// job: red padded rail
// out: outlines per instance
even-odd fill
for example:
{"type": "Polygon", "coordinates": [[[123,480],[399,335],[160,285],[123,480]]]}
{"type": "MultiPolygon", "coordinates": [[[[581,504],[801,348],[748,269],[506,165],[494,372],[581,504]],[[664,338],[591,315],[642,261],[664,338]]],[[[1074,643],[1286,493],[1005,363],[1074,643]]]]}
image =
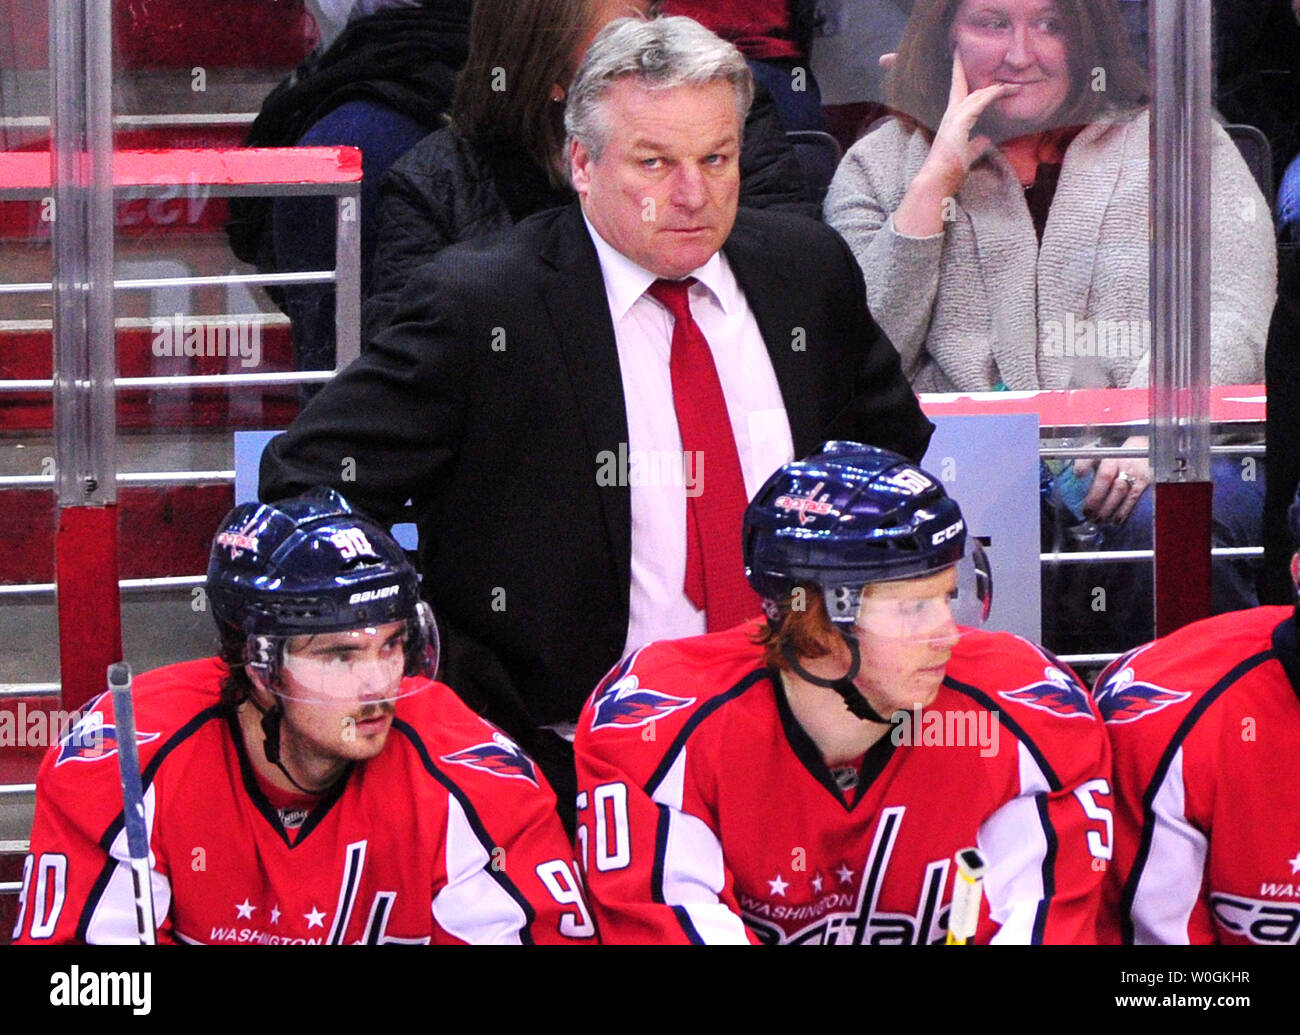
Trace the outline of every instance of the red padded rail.
{"type": "MultiPolygon", "coordinates": [[[[344,147],[247,149],[238,146],[247,131],[241,126],[192,127],[182,126],[121,131],[116,136],[119,150],[115,152],[115,186],[121,190],[165,184],[177,185],[164,197],[120,199],[115,205],[117,231],[128,234],[220,232],[230,217],[225,198],[209,196],[200,186],[197,197],[180,196],[185,184],[227,188],[240,184],[284,185],[360,183],[362,161],[358,149],[344,147]]],[[[52,189],[49,151],[38,145],[38,149],[0,153],[0,192],[23,192],[29,200],[0,200],[0,240],[48,241],[51,227],[43,197],[52,189]]]]}
{"type": "MultiPolygon", "coordinates": [[[[212,233],[221,232],[230,217],[226,199],[217,197],[181,197],[179,185],[173,198],[138,198],[119,200],[115,206],[115,226],[118,233],[134,236],[165,233],[169,234],[201,232],[212,233]]],[[[248,128],[239,124],[204,126],[179,123],[172,126],[117,131],[114,142],[118,148],[136,150],[178,149],[230,149],[240,147],[248,128]]],[[[0,201],[0,240],[48,242],[52,226],[44,201],[0,201]]],[[[48,154],[50,144],[47,137],[21,149],[26,153],[48,154]]]]}
{"type": "MultiPolygon", "coordinates": [[[[350,147],[309,147],[301,148],[192,148],[117,150],[114,154],[114,184],[116,188],[149,187],[170,184],[203,184],[215,186],[360,183],[362,177],[361,150],[350,147]]],[[[0,190],[49,191],[52,182],[50,152],[0,152],[0,190]]]]}
{"type": "MultiPolygon", "coordinates": [[[[965,416],[974,415],[1039,414],[1041,426],[1069,426],[1088,427],[1148,422],[1150,414],[1149,389],[1096,388],[1063,391],[960,393],[922,393],[919,398],[923,411],[929,416],[965,416]]],[[[1230,423],[1264,423],[1266,406],[1264,385],[1225,385],[1211,388],[1211,421],[1230,423]]]]}

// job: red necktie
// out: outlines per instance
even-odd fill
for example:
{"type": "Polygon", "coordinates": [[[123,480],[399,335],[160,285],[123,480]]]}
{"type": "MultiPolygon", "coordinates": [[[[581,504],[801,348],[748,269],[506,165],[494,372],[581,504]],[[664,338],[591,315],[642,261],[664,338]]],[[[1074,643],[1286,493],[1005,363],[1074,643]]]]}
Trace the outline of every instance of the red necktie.
{"type": "Polygon", "coordinates": [[[671,343],[670,370],[675,409],[684,452],[694,454],[698,494],[687,496],[687,560],[684,590],[693,604],[706,612],[708,632],[727,629],[760,613],[761,603],[744,576],[741,541],[747,498],[740,464],[721,385],[708,343],[691,314],[688,296],[694,277],[681,281],[657,280],[646,292],[666,307],[674,318],[671,343]]]}

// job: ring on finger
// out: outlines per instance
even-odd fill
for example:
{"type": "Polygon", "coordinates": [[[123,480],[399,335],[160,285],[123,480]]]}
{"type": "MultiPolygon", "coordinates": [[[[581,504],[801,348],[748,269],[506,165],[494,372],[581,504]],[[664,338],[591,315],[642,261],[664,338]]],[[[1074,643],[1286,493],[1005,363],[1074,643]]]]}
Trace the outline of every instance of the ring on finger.
{"type": "Polygon", "coordinates": [[[1136,479],[1127,471],[1122,471],[1116,476],[1116,480],[1130,486],[1136,483],[1136,479]]]}

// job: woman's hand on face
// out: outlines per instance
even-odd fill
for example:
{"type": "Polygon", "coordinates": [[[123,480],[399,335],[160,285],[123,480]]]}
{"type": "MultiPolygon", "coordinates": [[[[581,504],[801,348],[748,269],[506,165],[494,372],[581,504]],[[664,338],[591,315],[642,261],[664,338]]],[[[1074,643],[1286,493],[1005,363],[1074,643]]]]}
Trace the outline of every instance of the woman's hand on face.
{"type": "Polygon", "coordinates": [[[976,124],[987,108],[998,100],[1023,90],[1019,84],[995,83],[974,91],[970,91],[960,54],[954,51],[952,77],[948,106],[937,130],[926,165],[949,189],[949,193],[956,194],[960,189],[972,164],[990,146],[990,139],[984,135],[972,137],[976,124]]]}
{"type": "Polygon", "coordinates": [[[972,139],[974,127],[985,110],[998,99],[1023,89],[1017,84],[996,83],[973,92],[969,90],[964,68],[959,54],[954,53],[952,81],[948,106],[937,130],[928,156],[910,185],[894,216],[894,227],[900,234],[916,237],[933,236],[944,232],[946,207],[961,189],[971,166],[990,144],[989,138],[981,134],[972,139]]]}

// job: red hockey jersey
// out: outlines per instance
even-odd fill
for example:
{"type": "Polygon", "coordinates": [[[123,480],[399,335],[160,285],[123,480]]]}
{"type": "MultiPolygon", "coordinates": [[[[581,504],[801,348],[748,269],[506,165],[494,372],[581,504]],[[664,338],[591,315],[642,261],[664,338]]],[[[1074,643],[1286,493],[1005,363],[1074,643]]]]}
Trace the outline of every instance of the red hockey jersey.
{"type": "Polygon", "coordinates": [[[1300,944],[1300,672],[1293,608],[1263,607],[1200,621],[1119,659],[1099,679],[1095,696],[1113,743],[1116,787],[1116,853],[1106,884],[1102,929],[1105,941],[1144,944],[1300,944]]]}
{"type": "MultiPolygon", "coordinates": [[[[552,793],[541,774],[514,743],[463,705],[449,688],[437,683],[400,700],[383,752],[353,768],[347,779],[303,817],[283,817],[267,798],[252,771],[235,718],[219,704],[220,663],[213,659],[160,668],[135,680],[134,699],[159,942],[273,944],[594,942],[594,930],[552,793]]],[[[23,943],[137,941],[111,697],[97,699],[61,743],[51,748],[38,774],[36,811],[14,934],[23,943]]]]}
{"type": "Polygon", "coordinates": [[[858,772],[836,778],[793,715],[778,678],[766,668],[751,625],[708,636],[650,645],[618,665],[585,706],[577,731],[579,850],[602,939],[609,942],[916,944],[945,940],[957,850],[978,845],[989,862],[977,942],[1093,942],[1104,862],[1110,851],[1110,755],[1105,733],[1087,692],[1049,656],[1011,635],[970,632],[960,640],[935,703],[905,716],[864,756],[858,772]]]}

